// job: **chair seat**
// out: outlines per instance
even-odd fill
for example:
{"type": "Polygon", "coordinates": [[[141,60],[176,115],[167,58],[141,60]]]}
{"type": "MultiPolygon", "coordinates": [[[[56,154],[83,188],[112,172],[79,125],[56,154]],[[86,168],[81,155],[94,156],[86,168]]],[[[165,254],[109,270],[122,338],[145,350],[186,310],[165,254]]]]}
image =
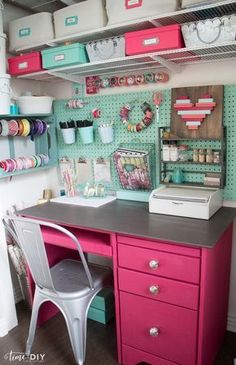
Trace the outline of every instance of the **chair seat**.
{"type": "MultiPolygon", "coordinates": [[[[68,259],[66,259],[61,261],[54,266],[50,268],[52,278],[55,289],[60,295],[70,296],[81,297],[87,294],[91,291],[88,280],[83,267],[83,264],[79,261],[68,259]]],[[[98,265],[90,264],[89,265],[90,272],[94,283],[94,290],[100,286],[101,286],[111,278],[112,272],[111,268],[103,267],[98,265]]]]}

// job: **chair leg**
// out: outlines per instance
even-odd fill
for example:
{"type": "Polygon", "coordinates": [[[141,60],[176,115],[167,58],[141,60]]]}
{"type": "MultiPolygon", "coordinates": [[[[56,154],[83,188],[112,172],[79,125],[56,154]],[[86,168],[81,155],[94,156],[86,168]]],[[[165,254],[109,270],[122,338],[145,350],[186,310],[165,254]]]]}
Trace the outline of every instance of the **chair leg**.
{"type": "Polygon", "coordinates": [[[87,309],[89,305],[91,298],[87,298],[76,300],[72,302],[67,303],[65,308],[65,301],[61,307],[61,308],[65,318],[68,331],[75,359],[78,365],[83,365],[85,360],[86,350],[87,325],[87,309]]]}
{"type": "Polygon", "coordinates": [[[86,335],[84,332],[84,318],[75,318],[69,321],[68,320],[67,326],[70,339],[75,359],[77,364],[79,365],[83,365],[85,360],[85,350],[84,345],[86,342],[86,335]]]}
{"type": "Polygon", "coordinates": [[[38,314],[39,309],[42,302],[42,298],[38,294],[37,289],[36,289],[34,297],[32,311],[30,323],[29,332],[27,341],[26,346],[26,355],[29,356],[31,352],[32,345],[34,340],[36,327],[37,324],[38,314]]]}

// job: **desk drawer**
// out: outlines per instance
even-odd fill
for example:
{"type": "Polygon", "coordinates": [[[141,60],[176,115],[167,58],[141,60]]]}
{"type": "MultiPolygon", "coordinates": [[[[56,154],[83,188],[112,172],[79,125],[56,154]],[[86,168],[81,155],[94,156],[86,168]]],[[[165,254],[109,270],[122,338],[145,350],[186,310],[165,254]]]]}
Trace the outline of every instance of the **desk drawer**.
{"type": "Polygon", "coordinates": [[[175,279],[193,283],[199,283],[200,273],[200,258],[191,257],[159,251],[153,250],[137,247],[120,244],[118,244],[118,263],[120,267],[131,269],[151,274],[175,279]]]}
{"type": "Polygon", "coordinates": [[[122,346],[123,364],[126,365],[134,365],[141,364],[162,365],[179,365],[175,363],[174,362],[159,358],[143,351],[141,351],[125,345],[122,346]]]}
{"type": "Polygon", "coordinates": [[[197,326],[198,312],[149,299],[144,298],[131,294],[120,292],[121,328],[121,333],[123,345],[127,345],[182,365],[186,365],[195,364],[197,337],[197,326]]]}
{"type": "Polygon", "coordinates": [[[198,309],[198,301],[199,289],[197,285],[175,281],[170,279],[163,278],[152,275],[146,274],[119,268],[118,273],[119,289],[127,292],[143,296],[152,299],[159,301],[165,302],[196,310],[198,309]]]}

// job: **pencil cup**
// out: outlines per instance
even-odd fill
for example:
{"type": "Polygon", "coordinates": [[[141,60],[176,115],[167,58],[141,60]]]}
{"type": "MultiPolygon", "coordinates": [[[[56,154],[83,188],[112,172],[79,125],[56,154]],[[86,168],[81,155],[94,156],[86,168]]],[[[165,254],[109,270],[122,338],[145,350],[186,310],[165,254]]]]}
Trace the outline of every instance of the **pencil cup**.
{"type": "Polygon", "coordinates": [[[89,144],[93,143],[93,126],[89,126],[87,127],[83,127],[79,128],[79,132],[81,139],[82,143],[85,144],[89,144]]]}
{"type": "Polygon", "coordinates": [[[111,126],[99,126],[98,129],[100,137],[102,141],[102,143],[107,144],[112,142],[114,137],[113,127],[111,126]]]}
{"type": "Polygon", "coordinates": [[[75,128],[68,128],[64,129],[61,129],[62,134],[63,138],[65,144],[71,144],[75,143],[75,128]]]}

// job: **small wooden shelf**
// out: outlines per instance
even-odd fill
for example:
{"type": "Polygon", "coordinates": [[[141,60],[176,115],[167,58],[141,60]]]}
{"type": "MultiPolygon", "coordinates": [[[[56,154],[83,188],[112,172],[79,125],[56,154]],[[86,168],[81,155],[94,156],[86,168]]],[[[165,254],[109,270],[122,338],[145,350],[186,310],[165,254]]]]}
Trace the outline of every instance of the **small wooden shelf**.
{"type": "Polygon", "coordinates": [[[176,137],[165,138],[161,138],[161,141],[192,141],[196,142],[203,141],[221,141],[220,139],[208,138],[195,139],[187,138],[181,138],[176,136],[176,137]]]}
{"type": "Polygon", "coordinates": [[[10,172],[5,172],[1,169],[0,175],[0,179],[9,178],[16,176],[42,171],[49,169],[57,165],[57,157],[56,134],[56,128],[52,114],[44,114],[26,115],[18,114],[16,115],[10,115],[0,116],[0,119],[6,118],[7,120],[15,118],[22,118],[33,117],[38,118],[42,117],[46,118],[45,122],[48,126],[47,130],[41,135],[34,136],[34,140],[30,140],[30,136],[0,136],[0,144],[2,144],[2,150],[4,150],[4,158],[2,155],[1,160],[10,159],[14,159],[22,157],[29,157],[35,155],[41,154],[45,154],[49,156],[49,164],[33,168],[12,171],[10,172]]]}
{"type": "Polygon", "coordinates": [[[55,161],[50,161],[47,165],[34,168],[22,170],[20,170],[12,172],[4,172],[0,174],[0,179],[5,178],[21,175],[28,173],[32,173],[41,171],[49,169],[57,165],[57,162],[55,161]]]}
{"type": "Polygon", "coordinates": [[[10,119],[17,118],[15,119],[20,118],[27,118],[25,119],[32,117],[48,117],[52,115],[53,114],[45,114],[41,113],[43,114],[37,113],[38,114],[34,113],[36,114],[10,114],[4,115],[0,114],[0,119],[10,119]]]}
{"type": "Polygon", "coordinates": [[[176,164],[189,164],[193,165],[194,164],[201,165],[205,166],[203,165],[216,166],[221,166],[221,163],[209,163],[205,162],[201,163],[202,162],[185,161],[167,161],[161,160],[161,163],[176,164]]]}
{"type": "Polygon", "coordinates": [[[219,188],[222,186],[214,185],[204,185],[203,183],[193,182],[184,182],[180,184],[178,184],[171,182],[167,183],[163,181],[162,181],[159,183],[169,186],[178,186],[183,185],[187,187],[189,186],[190,187],[200,187],[205,188],[203,187],[210,188],[219,188]]]}
{"type": "Polygon", "coordinates": [[[170,138],[163,138],[163,131],[170,130],[170,126],[159,127],[159,153],[160,157],[159,164],[159,168],[160,184],[171,184],[164,182],[164,178],[171,173],[174,169],[176,165],[183,165],[181,167],[183,174],[193,174],[192,180],[194,180],[195,175],[220,174],[220,185],[218,186],[205,185],[203,181],[201,182],[189,182],[187,181],[183,184],[187,185],[207,187],[218,187],[223,188],[225,181],[225,142],[224,138],[225,134],[225,128],[223,128],[222,139],[212,139],[208,138],[204,139],[200,138],[201,139],[182,138],[172,134],[170,138]],[[195,162],[191,161],[165,161],[161,158],[162,154],[163,141],[185,141],[189,143],[195,143],[196,145],[202,141],[206,147],[199,146],[198,149],[203,148],[210,148],[214,151],[220,152],[220,163],[195,162]],[[221,143],[219,147],[217,142],[221,143]],[[213,142],[216,144],[212,146],[213,142]],[[193,168],[188,168],[190,166],[193,168]]]}

